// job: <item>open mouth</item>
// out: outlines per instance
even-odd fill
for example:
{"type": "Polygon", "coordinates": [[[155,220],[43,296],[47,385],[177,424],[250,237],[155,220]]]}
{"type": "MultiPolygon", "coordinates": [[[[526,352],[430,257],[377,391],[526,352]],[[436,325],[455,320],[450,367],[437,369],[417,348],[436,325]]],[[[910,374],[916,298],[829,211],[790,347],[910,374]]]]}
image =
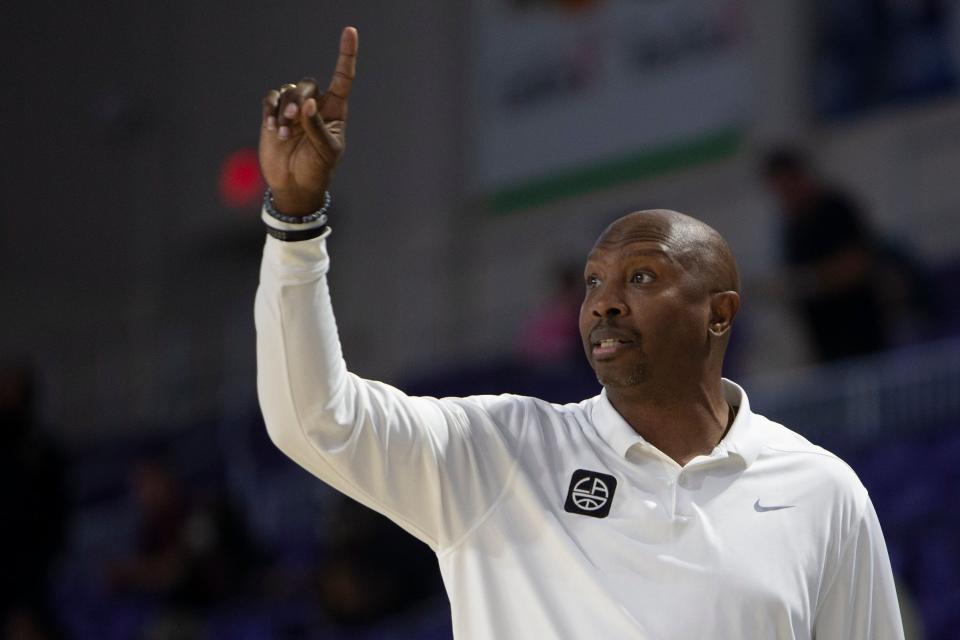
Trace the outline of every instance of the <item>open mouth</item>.
{"type": "Polygon", "coordinates": [[[592,354],[595,356],[602,356],[613,355],[627,347],[629,345],[633,344],[632,341],[624,340],[613,338],[608,338],[592,343],[592,354]]]}

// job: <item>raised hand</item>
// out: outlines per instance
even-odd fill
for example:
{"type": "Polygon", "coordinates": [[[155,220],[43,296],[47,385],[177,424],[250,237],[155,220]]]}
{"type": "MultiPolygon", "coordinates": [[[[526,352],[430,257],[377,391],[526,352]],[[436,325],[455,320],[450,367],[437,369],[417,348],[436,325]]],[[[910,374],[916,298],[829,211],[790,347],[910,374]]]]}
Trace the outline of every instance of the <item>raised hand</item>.
{"type": "Polygon", "coordinates": [[[334,170],[345,149],[345,129],[348,110],[348,100],[356,69],[358,34],[354,27],[346,27],[341,34],[339,55],[333,75],[325,92],[320,93],[316,81],[308,77],[295,84],[285,84],[278,90],[271,90],[263,99],[263,113],[259,146],[259,159],[264,179],[273,191],[276,208],[282,213],[296,216],[309,214],[322,206],[324,195],[334,170]]]}

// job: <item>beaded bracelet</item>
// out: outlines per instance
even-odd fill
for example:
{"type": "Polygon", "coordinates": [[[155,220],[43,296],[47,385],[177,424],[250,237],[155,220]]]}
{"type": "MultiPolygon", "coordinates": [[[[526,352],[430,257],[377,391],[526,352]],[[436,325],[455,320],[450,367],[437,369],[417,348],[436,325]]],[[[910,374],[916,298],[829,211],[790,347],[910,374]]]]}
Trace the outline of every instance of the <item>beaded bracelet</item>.
{"type": "Polygon", "coordinates": [[[321,219],[326,220],[326,215],[329,210],[332,199],[329,191],[325,191],[323,206],[318,210],[305,216],[293,216],[284,214],[278,211],[275,206],[272,190],[268,187],[265,191],[263,204],[265,212],[271,217],[283,222],[291,224],[302,224],[314,222],[321,219]]]}

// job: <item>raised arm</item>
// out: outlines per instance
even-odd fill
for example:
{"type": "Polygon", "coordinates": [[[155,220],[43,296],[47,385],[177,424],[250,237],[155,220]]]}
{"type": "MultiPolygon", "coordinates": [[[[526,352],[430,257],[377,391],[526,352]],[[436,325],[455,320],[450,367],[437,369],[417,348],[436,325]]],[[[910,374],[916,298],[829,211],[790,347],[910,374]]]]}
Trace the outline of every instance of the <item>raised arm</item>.
{"type": "MultiPolygon", "coordinates": [[[[511,397],[450,399],[411,397],[386,384],[362,379],[348,371],[342,355],[326,279],[329,262],[325,235],[293,243],[267,237],[255,310],[257,330],[258,395],[271,440],[290,458],[332,486],[384,514],[437,550],[454,543],[493,506],[504,490],[519,446],[522,402],[511,397]]],[[[304,217],[320,207],[336,165],[343,152],[348,99],[356,67],[357,31],[348,27],[341,37],[339,58],[327,90],[319,94],[316,82],[308,78],[265,95],[260,144],[261,166],[279,212],[304,217]]],[[[282,223],[264,215],[269,227],[295,230],[297,223],[282,223]]]]}

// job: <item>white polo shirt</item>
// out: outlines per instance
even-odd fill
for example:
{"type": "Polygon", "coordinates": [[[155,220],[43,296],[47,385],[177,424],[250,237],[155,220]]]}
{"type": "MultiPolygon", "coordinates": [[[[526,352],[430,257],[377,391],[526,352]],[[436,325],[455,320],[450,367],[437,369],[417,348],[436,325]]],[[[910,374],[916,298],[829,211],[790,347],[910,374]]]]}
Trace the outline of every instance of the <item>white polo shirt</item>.
{"type": "Polygon", "coordinates": [[[682,467],[641,438],[612,407],[605,394],[565,406],[513,395],[446,398],[411,397],[382,382],[364,380],[347,371],[341,352],[325,276],[329,265],[324,238],[287,244],[267,237],[256,306],[259,396],[270,437],[284,453],[322,480],[395,521],[435,550],[451,605],[454,630],[457,639],[801,639],[891,639],[904,637],[888,557],[873,506],[853,471],[840,459],[782,426],[752,412],[744,390],[725,379],[727,401],[740,409],[726,437],[709,455],[697,457],[682,467]]]}

